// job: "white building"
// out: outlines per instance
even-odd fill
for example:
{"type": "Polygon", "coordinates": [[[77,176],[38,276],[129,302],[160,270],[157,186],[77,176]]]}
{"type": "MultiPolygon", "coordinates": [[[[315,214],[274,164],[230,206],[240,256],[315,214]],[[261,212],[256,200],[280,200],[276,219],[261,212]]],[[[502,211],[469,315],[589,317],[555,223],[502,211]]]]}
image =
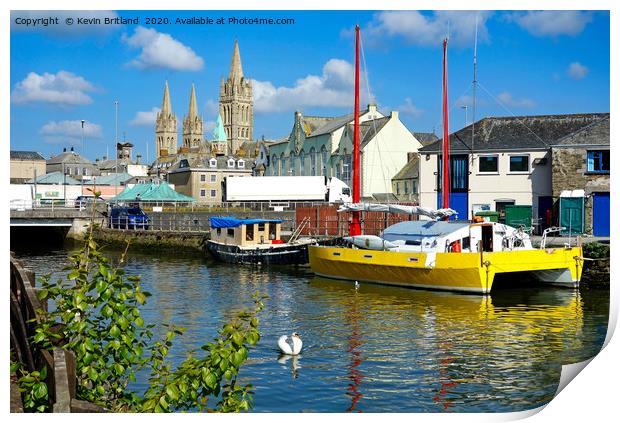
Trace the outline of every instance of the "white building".
{"type": "MultiPolygon", "coordinates": [[[[544,219],[553,202],[551,155],[550,145],[556,140],[574,132],[598,119],[598,114],[584,115],[561,115],[484,118],[474,124],[475,133],[472,142],[472,125],[450,134],[450,192],[449,207],[459,212],[458,219],[471,219],[476,212],[482,210],[498,211],[502,219],[506,205],[531,205],[533,219],[544,219]]],[[[420,205],[433,208],[443,207],[441,200],[441,159],[442,139],[420,149],[420,205]]]]}
{"type": "MultiPolygon", "coordinates": [[[[290,135],[286,140],[269,145],[269,160],[265,175],[274,176],[296,175],[309,176],[319,175],[339,178],[351,186],[353,138],[353,114],[334,118],[322,117],[304,117],[300,112],[296,112],[294,125],[290,135]]],[[[378,111],[375,105],[369,105],[367,110],[360,112],[361,186],[361,196],[365,197],[392,192],[391,179],[407,162],[407,153],[415,152],[422,146],[400,120],[397,112],[393,111],[389,116],[385,116],[378,111]]]]}

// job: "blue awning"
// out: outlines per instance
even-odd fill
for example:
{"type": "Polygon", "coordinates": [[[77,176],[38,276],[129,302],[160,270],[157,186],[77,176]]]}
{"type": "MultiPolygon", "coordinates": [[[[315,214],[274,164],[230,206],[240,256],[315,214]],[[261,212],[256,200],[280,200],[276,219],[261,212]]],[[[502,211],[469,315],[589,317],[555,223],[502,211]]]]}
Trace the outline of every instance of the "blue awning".
{"type": "Polygon", "coordinates": [[[209,217],[211,228],[222,228],[237,227],[241,225],[255,224],[260,223],[281,223],[283,220],[269,219],[240,219],[232,217],[209,217]]]}

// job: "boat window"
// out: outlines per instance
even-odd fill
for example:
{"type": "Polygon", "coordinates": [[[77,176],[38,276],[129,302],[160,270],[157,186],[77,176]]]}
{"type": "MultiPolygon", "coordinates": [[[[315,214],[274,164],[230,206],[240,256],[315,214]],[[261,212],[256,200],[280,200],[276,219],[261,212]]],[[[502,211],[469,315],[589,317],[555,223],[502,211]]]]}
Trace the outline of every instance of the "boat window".
{"type": "Polygon", "coordinates": [[[265,229],[265,223],[259,223],[258,226],[258,231],[264,231],[265,229]]]}
{"type": "Polygon", "coordinates": [[[406,240],[405,243],[405,245],[412,245],[417,246],[421,245],[421,241],[419,240],[406,240]]]}
{"type": "Polygon", "coordinates": [[[228,228],[227,231],[227,236],[233,238],[234,238],[234,228],[228,228]]]}
{"type": "Polygon", "coordinates": [[[468,251],[470,248],[470,237],[465,237],[461,240],[462,248],[463,250],[467,249],[468,251]]]}
{"type": "Polygon", "coordinates": [[[254,239],[254,226],[253,224],[251,225],[246,225],[246,240],[249,241],[253,241],[254,239]]]}
{"type": "Polygon", "coordinates": [[[482,229],[482,247],[483,251],[488,252],[492,252],[493,250],[493,226],[491,225],[483,225],[481,229],[482,229]]]}
{"type": "Polygon", "coordinates": [[[269,227],[269,239],[271,240],[275,240],[276,238],[276,224],[270,224],[269,227]]]}
{"type": "Polygon", "coordinates": [[[216,232],[219,237],[221,234],[221,228],[217,228],[216,232]]]}

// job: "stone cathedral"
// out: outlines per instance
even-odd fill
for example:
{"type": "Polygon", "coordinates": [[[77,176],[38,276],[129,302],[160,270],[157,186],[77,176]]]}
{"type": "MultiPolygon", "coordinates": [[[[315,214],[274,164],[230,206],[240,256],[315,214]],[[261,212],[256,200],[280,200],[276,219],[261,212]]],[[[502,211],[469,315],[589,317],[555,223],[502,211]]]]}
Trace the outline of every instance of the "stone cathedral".
{"type": "Polygon", "coordinates": [[[222,155],[236,155],[242,144],[253,140],[253,97],[251,80],[244,77],[238,43],[235,41],[230,70],[227,80],[222,79],[220,83],[219,114],[213,135],[213,139],[209,141],[205,140],[203,129],[203,120],[198,111],[195,87],[192,83],[188,112],[183,120],[182,137],[182,145],[178,147],[177,139],[178,135],[177,119],[172,109],[168,84],[166,80],[161,110],[157,115],[155,127],[156,137],[156,149],[157,159],[176,155],[182,153],[192,153],[222,155]]]}

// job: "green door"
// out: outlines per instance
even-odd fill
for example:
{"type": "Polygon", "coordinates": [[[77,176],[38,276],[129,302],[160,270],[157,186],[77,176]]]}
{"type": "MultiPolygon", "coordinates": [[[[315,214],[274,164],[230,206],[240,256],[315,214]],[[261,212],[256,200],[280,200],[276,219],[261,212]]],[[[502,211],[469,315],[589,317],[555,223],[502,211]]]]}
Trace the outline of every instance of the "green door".
{"type": "Polygon", "coordinates": [[[565,234],[579,234],[583,233],[584,219],[584,197],[560,197],[560,226],[566,228],[560,233],[565,234]]]}

